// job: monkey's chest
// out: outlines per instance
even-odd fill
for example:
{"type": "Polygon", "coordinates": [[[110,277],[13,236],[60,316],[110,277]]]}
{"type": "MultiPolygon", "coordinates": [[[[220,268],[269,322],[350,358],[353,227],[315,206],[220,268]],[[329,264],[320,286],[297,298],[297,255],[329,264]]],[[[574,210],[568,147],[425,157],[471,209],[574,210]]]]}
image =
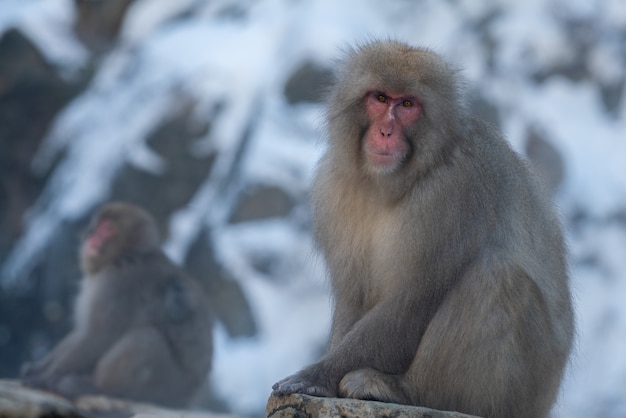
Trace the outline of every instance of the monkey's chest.
{"type": "Polygon", "coordinates": [[[406,248],[402,248],[404,235],[400,226],[390,214],[380,213],[379,216],[348,217],[344,218],[344,222],[338,222],[329,228],[326,240],[327,245],[326,254],[331,272],[331,278],[335,283],[358,297],[364,306],[374,306],[389,287],[394,287],[404,274],[401,269],[405,264],[401,262],[400,257],[406,257],[406,248]]]}

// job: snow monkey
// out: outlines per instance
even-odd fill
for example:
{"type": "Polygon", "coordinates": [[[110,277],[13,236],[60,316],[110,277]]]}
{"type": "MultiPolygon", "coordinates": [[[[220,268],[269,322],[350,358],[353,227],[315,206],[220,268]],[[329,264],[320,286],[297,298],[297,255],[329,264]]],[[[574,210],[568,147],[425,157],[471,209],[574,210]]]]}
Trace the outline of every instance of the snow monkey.
{"type": "Polygon", "coordinates": [[[558,219],[540,184],[497,130],[472,116],[465,104],[459,71],[436,53],[394,41],[374,41],[347,52],[330,93],[327,115],[328,146],[318,165],[312,191],[316,239],[328,265],[334,304],[329,351],[317,362],[273,385],[273,396],[295,393],[386,401],[461,412],[487,417],[546,417],[555,401],[572,344],[574,329],[563,238],[558,219]]]}
{"type": "Polygon", "coordinates": [[[140,208],[124,203],[106,204],[94,217],[82,244],[80,260],[84,276],[75,306],[73,330],[41,361],[23,366],[22,382],[26,385],[54,391],[69,398],[74,398],[82,394],[97,393],[159,403],[172,406],[184,406],[207,377],[212,361],[212,317],[207,296],[199,283],[188,276],[171,262],[160,249],[157,228],[152,217],[140,208]]]}

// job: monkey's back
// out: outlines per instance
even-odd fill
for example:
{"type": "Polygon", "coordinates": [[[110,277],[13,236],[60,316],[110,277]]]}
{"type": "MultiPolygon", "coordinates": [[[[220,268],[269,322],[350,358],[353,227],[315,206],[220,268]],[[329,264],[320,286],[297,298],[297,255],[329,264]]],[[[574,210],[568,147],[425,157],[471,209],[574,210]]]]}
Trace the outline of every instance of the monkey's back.
{"type": "Polygon", "coordinates": [[[565,346],[570,346],[573,335],[573,317],[564,239],[560,220],[545,186],[527,162],[515,152],[501,135],[491,126],[475,118],[468,133],[474,140],[475,148],[479,160],[484,162],[480,170],[485,172],[482,177],[491,180],[483,183],[484,195],[490,206],[494,208],[493,216],[496,223],[485,250],[511,258],[510,261],[520,265],[535,282],[545,295],[546,302],[555,318],[570,317],[568,321],[558,320],[563,327],[555,331],[562,333],[560,338],[565,346]]]}

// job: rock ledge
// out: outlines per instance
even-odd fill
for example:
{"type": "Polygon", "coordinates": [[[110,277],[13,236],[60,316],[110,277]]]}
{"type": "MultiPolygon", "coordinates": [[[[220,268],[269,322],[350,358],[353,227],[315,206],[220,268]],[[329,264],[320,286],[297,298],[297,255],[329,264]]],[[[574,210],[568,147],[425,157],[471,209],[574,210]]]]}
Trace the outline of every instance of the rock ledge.
{"type": "Polygon", "coordinates": [[[341,417],[346,418],[373,418],[377,417],[398,418],[477,418],[477,417],[457,412],[440,411],[427,408],[379,402],[342,398],[323,398],[299,394],[295,394],[290,396],[280,397],[271,396],[268,401],[266,411],[266,418],[286,418],[290,417],[303,418],[341,417]]]}

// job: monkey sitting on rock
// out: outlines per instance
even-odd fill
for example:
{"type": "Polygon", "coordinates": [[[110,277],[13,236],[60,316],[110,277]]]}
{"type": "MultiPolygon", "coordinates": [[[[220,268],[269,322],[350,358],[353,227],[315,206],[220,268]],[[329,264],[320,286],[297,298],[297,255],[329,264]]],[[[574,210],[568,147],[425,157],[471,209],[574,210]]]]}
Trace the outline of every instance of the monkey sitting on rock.
{"type": "Polygon", "coordinates": [[[319,361],[273,385],[274,397],[297,393],[329,397],[345,397],[392,402],[455,411],[491,418],[546,417],[556,397],[572,345],[574,326],[563,239],[559,221],[545,192],[526,166],[495,129],[469,114],[457,69],[434,52],[395,41],[375,41],[349,51],[343,61],[335,84],[331,89],[327,116],[328,146],[317,167],[312,193],[316,239],[328,265],[334,301],[330,348],[319,361]]]}
{"type": "Polygon", "coordinates": [[[84,394],[101,394],[157,403],[169,406],[185,406],[207,377],[212,361],[212,335],[213,321],[208,298],[202,286],[170,261],[161,250],[156,224],[150,215],[138,207],[123,203],[110,203],[101,208],[93,218],[81,247],[81,266],[84,275],[75,305],[73,330],[47,356],[38,362],[24,365],[21,378],[24,385],[52,391],[71,399],[84,394]]]}

